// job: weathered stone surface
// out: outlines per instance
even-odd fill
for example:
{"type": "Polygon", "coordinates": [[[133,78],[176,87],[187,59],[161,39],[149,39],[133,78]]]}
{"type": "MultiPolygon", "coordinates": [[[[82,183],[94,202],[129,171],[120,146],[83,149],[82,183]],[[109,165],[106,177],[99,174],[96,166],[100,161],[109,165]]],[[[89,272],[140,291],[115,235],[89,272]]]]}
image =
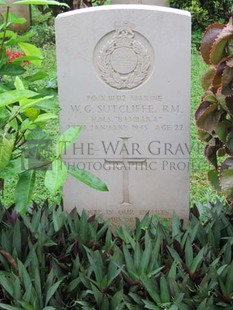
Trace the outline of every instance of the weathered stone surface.
{"type": "Polygon", "coordinates": [[[59,15],[56,20],[57,55],[61,127],[62,131],[73,125],[83,125],[83,131],[79,139],[63,158],[67,164],[89,170],[106,182],[110,192],[100,192],[93,190],[71,178],[67,182],[64,188],[64,204],[69,211],[75,207],[79,210],[86,209],[90,215],[102,213],[106,218],[112,218],[115,223],[130,222],[136,217],[143,217],[146,212],[168,218],[175,212],[182,218],[187,218],[189,213],[189,161],[190,97],[190,55],[191,27],[190,16],[188,12],[154,6],[134,5],[118,5],[88,9],[84,9],[59,15]]]}

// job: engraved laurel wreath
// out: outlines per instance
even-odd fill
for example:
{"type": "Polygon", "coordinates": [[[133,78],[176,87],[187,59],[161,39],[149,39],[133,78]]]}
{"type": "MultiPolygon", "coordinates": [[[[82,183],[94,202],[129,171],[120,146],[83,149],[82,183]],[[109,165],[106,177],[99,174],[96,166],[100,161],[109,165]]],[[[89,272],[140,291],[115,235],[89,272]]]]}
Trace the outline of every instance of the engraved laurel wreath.
{"type": "Polygon", "coordinates": [[[117,89],[132,89],[142,84],[148,75],[151,63],[150,56],[147,49],[140,40],[135,38],[135,33],[129,24],[117,25],[116,30],[110,39],[100,49],[97,58],[97,64],[101,78],[110,86],[117,89]]]}

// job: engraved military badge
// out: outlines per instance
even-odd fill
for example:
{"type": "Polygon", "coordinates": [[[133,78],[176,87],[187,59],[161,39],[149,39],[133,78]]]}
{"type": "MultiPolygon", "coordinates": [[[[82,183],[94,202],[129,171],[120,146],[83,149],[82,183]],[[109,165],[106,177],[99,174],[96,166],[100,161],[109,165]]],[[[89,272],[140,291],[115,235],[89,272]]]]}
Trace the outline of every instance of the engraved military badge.
{"type": "Polygon", "coordinates": [[[94,56],[94,60],[97,72],[99,76],[105,83],[114,88],[125,90],[135,88],[143,83],[150,75],[152,65],[153,51],[151,45],[144,36],[133,30],[133,26],[125,22],[124,24],[116,25],[115,30],[105,35],[98,43],[95,49],[94,56]]]}

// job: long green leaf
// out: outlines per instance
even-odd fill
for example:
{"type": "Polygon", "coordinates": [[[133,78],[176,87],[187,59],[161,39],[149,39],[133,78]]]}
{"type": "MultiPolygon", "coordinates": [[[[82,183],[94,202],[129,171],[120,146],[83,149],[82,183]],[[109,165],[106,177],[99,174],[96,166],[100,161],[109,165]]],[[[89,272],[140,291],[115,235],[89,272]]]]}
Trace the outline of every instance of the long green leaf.
{"type": "Polygon", "coordinates": [[[87,213],[83,209],[81,216],[79,226],[80,226],[79,230],[80,228],[80,236],[81,242],[85,244],[87,240],[88,236],[88,227],[89,229],[88,220],[87,213]]]}
{"type": "Polygon", "coordinates": [[[62,281],[61,279],[60,281],[58,281],[51,286],[48,291],[46,296],[46,300],[45,304],[47,305],[49,301],[55,293],[60,285],[62,281]]]}
{"type": "Polygon", "coordinates": [[[233,289],[233,262],[229,265],[226,281],[226,288],[228,292],[229,296],[232,293],[233,289]]]}
{"type": "Polygon", "coordinates": [[[169,247],[167,247],[172,257],[175,261],[177,264],[182,265],[182,261],[180,257],[176,251],[177,250],[175,250],[171,247],[167,246],[169,247]]]}
{"type": "Polygon", "coordinates": [[[13,297],[14,295],[14,282],[12,278],[13,277],[9,277],[2,275],[0,275],[0,282],[2,287],[7,293],[13,297]]]}
{"type": "Polygon", "coordinates": [[[123,299],[124,296],[123,291],[124,290],[119,290],[121,291],[118,291],[112,296],[111,301],[111,309],[118,309],[119,305],[123,299]]]}
{"type": "Polygon", "coordinates": [[[69,8],[68,4],[59,2],[58,1],[48,0],[23,0],[19,1],[16,1],[10,4],[11,6],[19,4],[36,5],[51,5],[64,6],[68,8],[69,8]]]}
{"type": "Polygon", "coordinates": [[[197,256],[194,259],[192,264],[190,268],[190,272],[193,273],[195,272],[203,260],[204,256],[204,252],[205,250],[203,247],[199,252],[197,256]]]}
{"type": "Polygon", "coordinates": [[[123,224],[122,227],[122,231],[127,244],[129,243],[134,250],[136,246],[136,243],[134,239],[134,238],[131,237],[129,230],[125,224],[123,224]]]}
{"type": "Polygon", "coordinates": [[[26,212],[27,207],[28,207],[31,200],[32,195],[35,182],[35,171],[30,170],[22,173],[19,178],[15,191],[15,200],[16,208],[19,212],[24,213],[26,212]]]}
{"type": "Polygon", "coordinates": [[[25,87],[22,80],[17,76],[15,79],[14,84],[16,90],[25,90],[25,87]]]}
{"type": "Polygon", "coordinates": [[[13,139],[9,140],[4,137],[3,136],[2,143],[0,143],[0,171],[4,169],[8,164],[11,158],[12,153],[14,145],[14,141],[13,139]]]}
{"type": "Polygon", "coordinates": [[[90,172],[85,170],[81,170],[73,166],[68,166],[68,173],[83,183],[89,186],[90,187],[100,191],[108,191],[108,188],[106,184],[100,179],[94,175],[90,172]]]}
{"type": "Polygon", "coordinates": [[[0,171],[0,177],[3,178],[15,177],[22,172],[23,172],[21,158],[16,158],[18,159],[10,160],[10,161],[7,166],[6,166],[4,170],[0,171]]]}
{"type": "Polygon", "coordinates": [[[189,236],[186,242],[185,249],[185,260],[186,264],[188,267],[189,268],[191,267],[193,260],[193,253],[192,244],[190,239],[189,236]]]}
{"type": "Polygon", "coordinates": [[[125,266],[122,266],[119,268],[116,263],[112,259],[109,264],[108,271],[108,281],[107,286],[109,287],[111,284],[117,277],[122,271],[124,267],[125,266]]]}
{"type": "Polygon", "coordinates": [[[67,169],[65,165],[61,160],[57,159],[52,162],[52,169],[47,171],[45,176],[45,180],[44,181],[45,185],[51,193],[55,193],[64,183],[66,179],[67,175],[67,169]]]}
{"type": "Polygon", "coordinates": [[[18,276],[14,275],[14,280],[13,278],[14,284],[14,296],[15,300],[20,300],[22,297],[22,290],[20,280],[18,276]]]}
{"type": "Polygon", "coordinates": [[[128,272],[131,273],[135,273],[135,269],[133,260],[131,255],[126,245],[123,242],[123,249],[124,257],[127,269],[128,272]]]}
{"type": "MultiPolygon", "coordinates": [[[[43,299],[41,284],[40,274],[38,268],[39,267],[35,268],[35,289],[38,297],[38,301],[41,307],[42,307],[42,302],[43,304],[42,297],[43,299]]],[[[36,259],[34,263],[38,266],[38,260],[36,259]]]]}
{"type": "Polygon", "coordinates": [[[104,278],[107,277],[107,273],[106,275],[104,265],[102,257],[99,252],[94,252],[94,261],[95,263],[93,267],[96,279],[96,281],[100,287],[102,285],[103,281],[104,278]]]}
{"type": "Polygon", "coordinates": [[[148,233],[149,232],[146,232],[145,237],[145,249],[142,256],[141,263],[141,268],[142,272],[146,272],[147,269],[150,261],[152,250],[152,245],[150,237],[148,233]]]}
{"type": "Polygon", "coordinates": [[[31,279],[23,263],[18,259],[17,261],[19,273],[19,276],[21,280],[21,284],[22,282],[26,291],[32,284],[31,279]]]}
{"type": "Polygon", "coordinates": [[[97,289],[95,285],[91,283],[91,287],[94,297],[95,297],[95,301],[98,306],[100,306],[101,303],[103,299],[103,293],[102,293],[97,289]]]}
{"type": "Polygon", "coordinates": [[[54,208],[53,213],[53,221],[55,232],[59,231],[62,226],[64,221],[64,217],[62,211],[60,206],[59,209],[60,212],[59,213],[57,209],[55,210],[54,208]]]}
{"type": "Polygon", "coordinates": [[[160,282],[160,293],[161,291],[160,295],[162,303],[166,303],[170,302],[170,293],[167,280],[164,275],[161,275],[160,282]]]}
{"type": "Polygon", "coordinates": [[[176,263],[174,260],[171,266],[169,271],[168,276],[169,282],[171,279],[175,280],[176,278],[176,263]]]}
{"type": "Polygon", "coordinates": [[[19,303],[23,308],[25,310],[35,310],[35,307],[23,301],[19,301],[19,303]]]}
{"type": "Polygon", "coordinates": [[[62,155],[65,150],[67,150],[68,147],[74,143],[80,134],[82,129],[82,127],[80,126],[73,126],[66,130],[59,138],[57,144],[57,156],[58,156],[62,155]]]}
{"type": "Polygon", "coordinates": [[[148,277],[143,276],[142,278],[141,276],[141,281],[144,286],[148,292],[151,297],[156,303],[158,306],[161,302],[161,300],[159,295],[156,290],[156,287],[154,285],[152,280],[147,278],[148,277]]]}
{"type": "MultiPolygon", "coordinates": [[[[48,120],[57,118],[58,116],[56,114],[50,113],[42,113],[44,114],[40,114],[33,122],[35,124],[37,124],[48,121],[48,120]]],[[[37,102],[36,104],[38,104],[37,102]]]]}
{"type": "Polygon", "coordinates": [[[134,261],[135,269],[138,270],[142,270],[142,268],[140,268],[141,259],[142,257],[142,253],[141,248],[138,242],[137,242],[134,249],[134,261]]]}
{"type": "MultiPolygon", "coordinates": [[[[21,104],[20,111],[23,111],[28,108],[32,107],[41,103],[49,99],[53,98],[53,96],[46,96],[38,99],[32,100],[27,100],[27,102],[24,102],[21,104]]],[[[44,115],[43,113],[42,115],[44,115]]],[[[54,117],[55,119],[55,116],[54,117]]]]}
{"type": "MultiPolygon", "coordinates": [[[[14,24],[22,24],[26,23],[27,20],[25,18],[18,16],[18,14],[11,12],[9,12],[8,21],[7,26],[14,24]]],[[[15,40],[12,41],[15,43],[15,40]]],[[[6,42],[7,44],[9,43],[7,42],[6,42]]]]}
{"type": "Polygon", "coordinates": [[[143,299],[144,304],[145,304],[144,308],[146,309],[155,310],[161,310],[161,308],[155,305],[156,304],[148,300],[143,299]]]}
{"type": "Polygon", "coordinates": [[[42,59],[43,58],[40,49],[39,49],[35,46],[29,43],[22,42],[18,43],[18,44],[22,50],[23,50],[26,55],[27,56],[31,56],[38,57],[38,59],[32,59],[29,61],[38,67],[41,67],[42,59]]]}
{"type": "Polygon", "coordinates": [[[18,220],[14,226],[12,242],[12,246],[15,250],[17,254],[18,257],[21,257],[22,249],[23,251],[22,246],[22,245],[21,241],[22,243],[21,232],[21,226],[19,221],[18,220]]]}
{"type": "Polygon", "coordinates": [[[1,65],[0,72],[1,75],[14,76],[22,75],[26,70],[19,64],[6,64],[2,66],[1,65]]]}
{"type": "Polygon", "coordinates": [[[109,310],[109,301],[107,296],[105,294],[103,297],[103,300],[100,307],[100,310],[109,310]]]}
{"type": "Polygon", "coordinates": [[[23,99],[25,99],[36,96],[37,94],[36,92],[28,90],[10,90],[12,91],[5,92],[1,94],[0,95],[0,107],[3,107],[11,104],[16,103],[23,99]]]}
{"type": "Polygon", "coordinates": [[[30,83],[31,82],[38,81],[36,80],[41,80],[48,76],[48,74],[46,72],[42,71],[37,71],[37,72],[29,76],[25,77],[25,80],[30,83]]]}
{"type": "Polygon", "coordinates": [[[9,310],[22,310],[22,308],[11,306],[6,304],[0,303],[0,307],[2,307],[2,309],[9,310]]]}
{"type": "MultiPolygon", "coordinates": [[[[130,292],[129,291],[128,296],[130,296],[137,305],[143,306],[144,304],[142,301],[142,300],[141,296],[135,293],[130,292]]],[[[140,309],[142,309],[141,307],[140,309]]]]}

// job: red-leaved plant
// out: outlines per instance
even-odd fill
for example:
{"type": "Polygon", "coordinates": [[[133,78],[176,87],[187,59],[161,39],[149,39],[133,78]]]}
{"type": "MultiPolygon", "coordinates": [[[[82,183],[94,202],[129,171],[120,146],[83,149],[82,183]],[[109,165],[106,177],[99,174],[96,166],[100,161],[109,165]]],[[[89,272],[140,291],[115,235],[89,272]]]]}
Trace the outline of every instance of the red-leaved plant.
{"type": "Polygon", "coordinates": [[[198,137],[206,144],[205,151],[205,156],[215,169],[208,171],[208,177],[211,183],[217,190],[222,192],[232,204],[233,202],[233,29],[232,18],[228,24],[222,24],[216,23],[209,26],[206,30],[203,36],[200,50],[202,57],[206,64],[211,67],[205,74],[202,80],[202,85],[205,91],[202,97],[202,101],[195,114],[195,118],[198,129],[198,137]]]}

